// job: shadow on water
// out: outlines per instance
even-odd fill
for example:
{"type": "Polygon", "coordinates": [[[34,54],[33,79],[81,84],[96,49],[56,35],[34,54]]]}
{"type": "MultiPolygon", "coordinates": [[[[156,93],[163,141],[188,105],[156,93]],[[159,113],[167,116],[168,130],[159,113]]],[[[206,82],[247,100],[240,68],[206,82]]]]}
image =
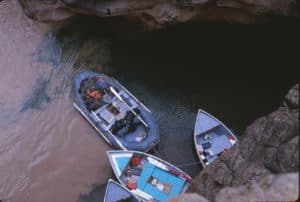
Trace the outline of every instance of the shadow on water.
{"type": "MultiPolygon", "coordinates": [[[[267,114],[278,108],[289,88],[293,86],[298,80],[295,70],[300,64],[297,56],[300,52],[300,41],[298,37],[299,31],[290,26],[261,25],[253,26],[246,26],[222,24],[207,24],[191,23],[191,24],[175,26],[167,29],[137,35],[127,36],[113,40],[112,49],[113,75],[119,80],[138,97],[142,99],[152,110],[160,126],[161,141],[158,147],[160,156],[176,165],[186,164],[198,161],[194,149],[192,136],[197,110],[201,108],[214,115],[221,120],[239,136],[241,136],[246,127],[259,117],[267,114]]],[[[195,164],[180,167],[194,177],[199,172],[200,166],[195,164]]]]}
{"type": "MultiPolygon", "coordinates": [[[[281,25],[268,25],[244,26],[224,24],[208,24],[192,23],[185,25],[179,25],[165,29],[145,33],[137,32],[117,32],[108,23],[104,25],[95,20],[87,21],[81,19],[59,30],[56,34],[61,50],[49,51],[55,55],[40,54],[40,58],[56,67],[56,73],[69,87],[71,79],[75,72],[83,68],[108,73],[116,78],[151,109],[159,125],[161,140],[157,148],[157,155],[162,158],[180,167],[194,177],[201,168],[198,164],[184,165],[198,161],[194,148],[192,136],[197,110],[201,108],[211,113],[228,125],[236,134],[241,136],[246,127],[257,118],[269,113],[278,107],[288,89],[299,80],[294,69],[300,66],[299,56],[300,48],[299,32],[291,26],[281,25]]],[[[94,185],[90,193],[79,198],[80,201],[99,201],[103,196],[106,185],[94,185]]],[[[42,98],[47,96],[44,92],[45,85],[43,85],[32,94],[42,98]]],[[[37,105],[41,101],[32,99],[26,106],[37,105]]]]}
{"type": "MultiPolygon", "coordinates": [[[[132,83],[136,86],[142,86],[152,93],[159,95],[159,99],[173,95],[176,101],[182,100],[184,106],[195,112],[200,108],[206,110],[222,120],[239,133],[243,132],[246,126],[258,117],[268,113],[278,107],[288,89],[298,81],[296,70],[300,63],[298,56],[300,48],[299,32],[294,27],[285,25],[278,26],[274,25],[267,25],[245,26],[222,24],[206,24],[193,23],[186,25],[175,26],[168,29],[156,31],[135,36],[114,40],[112,46],[113,65],[116,77],[123,79],[125,83],[132,83]]],[[[175,100],[168,99],[170,104],[175,100]]],[[[136,87],[132,87],[133,92],[136,87]]]]}
{"type": "Polygon", "coordinates": [[[104,199],[104,197],[106,189],[106,184],[101,184],[103,185],[93,185],[91,188],[92,191],[85,195],[81,195],[79,199],[79,201],[89,201],[91,202],[96,201],[94,202],[99,201],[103,201],[104,199]]]}
{"type": "Polygon", "coordinates": [[[46,92],[48,87],[49,81],[40,79],[38,79],[36,83],[36,86],[31,95],[24,104],[20,112],[23,112],[29,109],[41,109],[41,106],[45,101],[46,103],[50,101],[50,98],[46,92]]]}

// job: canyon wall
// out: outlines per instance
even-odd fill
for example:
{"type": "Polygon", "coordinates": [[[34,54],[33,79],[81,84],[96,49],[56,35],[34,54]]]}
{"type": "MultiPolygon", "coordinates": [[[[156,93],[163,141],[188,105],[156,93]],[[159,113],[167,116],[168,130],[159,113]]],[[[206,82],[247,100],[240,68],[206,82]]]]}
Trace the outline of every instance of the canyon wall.
{"type": "Polygon", "coordinates": [[[299,17],[300,12],[299,1],[295,0],[206,0],[112,0],[108,1],[98,0],[18,0],[29,17],[39,21],[48,22],[59,22],[70,18],[77,15],[83,15],[96,16],[102,18],[110,18],[116,16],[121,16],[143,24],[144,28],[150,29],[163,27],[172,24],[196,20],[205,21],[231,22],[240,23],[257,23],[274,21],[275,17],[299,17]]]}

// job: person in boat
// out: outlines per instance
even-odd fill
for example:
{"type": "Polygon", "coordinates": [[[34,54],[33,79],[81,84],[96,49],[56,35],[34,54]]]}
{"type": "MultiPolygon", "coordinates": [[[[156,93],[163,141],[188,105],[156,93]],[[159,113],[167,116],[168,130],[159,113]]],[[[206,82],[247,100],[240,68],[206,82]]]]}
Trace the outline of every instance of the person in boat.
{"type": "Polygon", "coordinates": [[[80,92],[88,110],[91,111],[95,110],[102,106],[102,105],[106,103],[103,101],[103,97],[104,95],[109,93],[109,88],[110,84],[106,82],[102,79],[97,77],[91,77],[93,78],[89,78],[83,81],[80,88],[80,92]]]}
{"type": "Polygon", "coordinates": [[[132,170],[131,169],[133,168],[128,167],[125,171],[124,176],[126,183],[126,187],[131,190],[134,189],[138,188],[137,187],[137,179],[138,177],[132,174],[132,170]]]}
{"type": "Polygon", "coordinates": [[[102,99],[102,94],[99,89],[93,89],[91,90],[87,90],[85,97],[83,97],[88,110],[90,111],[98,109],[98,108],[104,104],[105,104],[102,99]]]}
{"type": "MultiPolygon", "coordinates": [[[[111,127],[111,131],[114,135],[115,134],[119,136],[122,136],[130,132],[135,130],[138,124],[139,126],[140,122],[131,111],[128,111],[125,116],[124,119],[119,120],[115,122],[113,126],[111,127]],[[122,130],[123,129],[124,131],[118,133],[118,131],[122,130]]],[[[141,112],[137,109],[135,109],[135,112],[138,114],[141,112]]]]}

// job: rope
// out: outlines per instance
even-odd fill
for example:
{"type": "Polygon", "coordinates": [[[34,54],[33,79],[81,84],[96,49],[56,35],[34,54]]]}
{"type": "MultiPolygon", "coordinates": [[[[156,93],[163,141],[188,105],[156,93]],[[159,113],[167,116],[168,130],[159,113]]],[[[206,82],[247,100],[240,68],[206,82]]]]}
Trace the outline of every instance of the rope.
{"type": "Polygon", "coordinates": [[[161,158],[161,156],[157,150],[153,147],[152,149],[156,156],[159,156],[157,157],[161,158]]]}
{"type": "Polygon", "coordinates": [[[194,165],[197,164],[201,164],[200,160],[199,162],[196,162],[183,164],[176,165],[177,167],[181,167],[194,165]]]}
{"type": "MultiPolygon", "coordinates": [[[[177,164],[176,166],[174,163],[175,166],[180,167],[191,166],[192,165],[201,164],[200,160],[199,162],[195,162],[182,164],[177,164]]],[[[160,158],[162,158],[158,151],[153,147],[152,149],[155,155],[159,157],[160,158]]]]}

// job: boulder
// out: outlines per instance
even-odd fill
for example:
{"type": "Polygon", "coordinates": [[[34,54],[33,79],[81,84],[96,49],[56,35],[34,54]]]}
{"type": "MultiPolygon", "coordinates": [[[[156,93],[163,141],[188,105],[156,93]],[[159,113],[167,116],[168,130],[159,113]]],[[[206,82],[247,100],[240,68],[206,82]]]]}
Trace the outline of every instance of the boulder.
{"type": "MultiPolygon", "coordinates": [[[[299,196],[299,172],[294,173],[278,174],[277,175],[271,174],[265,176],[257,180],[248,183],[244,185],[231,187],[226,187],[220,190],[216,195],[214,199],[215,202],[237,202],[241,201],[245,202],[250,201],[296,201],[299,196]]],[[[209,202],[207,199],[200,195],[193,193],[186,193],[171,199],[170,202],[209,202]]]]}
{"type": "Polygon", "coordinates": [[[185,193],[187,194],[183,194],[179,196],[175,197],[170,200],[170,202],[188,202],[186,201],[191,202],[209,202],[208,200],[201,196],[197,194],[193,193],[185,193]]]}
{"type": "Polygon", "coordinates": [[[218,192],[215,199],[216,202],[223,202],[242,201],[246,202],[247,201],[296,201],[299,196],[299,173],[287,173],[289,174],[273,175],[268,175],[252,183],[251,183],[237,187],[227,187],[218,192]]]}

